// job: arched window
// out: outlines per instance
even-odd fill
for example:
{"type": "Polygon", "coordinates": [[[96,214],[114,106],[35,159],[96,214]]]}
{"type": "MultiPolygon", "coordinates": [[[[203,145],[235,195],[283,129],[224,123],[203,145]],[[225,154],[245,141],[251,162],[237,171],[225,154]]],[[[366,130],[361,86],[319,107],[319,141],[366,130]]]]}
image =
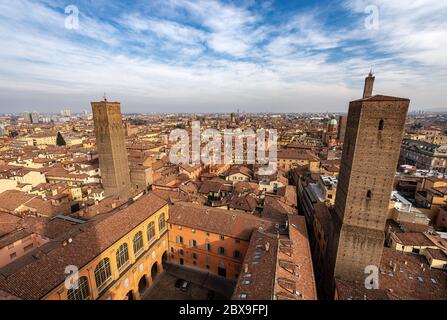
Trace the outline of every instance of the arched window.
{"type": "Polygon", "coordinates": [[[136,255],[142,250],[143,246],[143,234],[140,230],[134,237],[133,242],[133,246],[134,254],[136,255]]]}
{"type": "Polygon", "coordinates": [[[99,262],[95,269],[95,277],[96,285],[99,289],[111,276],[110,260],[109,258],[105,258],[99,262]]]}
{"type": "Polygon", "coordinates": [[[152,242],[153,239],[154,241],[155,235],[155,226],[154,222],[150,222],[147,228],[147,236],[149,244],[151,242],[152,242]]]}
{"type": "Polygon", "coordinates": [[[225,248],[223,247],[219,247],[218,252],[219,254],[224,255],[225,255],[225,248]]]}
{"type": "Polygon", "coordinates": [[[70,300],[89,300],[90,294],[90,290],[88,282],[88,278],[85,276],[78,278],[77,288],[72,287],[72,288],[68,290],[67,295],[67,299],[70,300]]]}
{"type": "Polygon", "coordinates": [[[121,245],[116,252],[117,269],[121,269],[129,260],[128,245],[125,243],[121,245]]]}
{"type": "Polygon", "coordinates": [[[159,230],[160,232],[165,229],[166,225],[165,219],[165,215],[166,214],[162,213],[159,218],[159,230]]]}
{"type": "Polygon", "coordinates": [[[367,193],[366,197],[367,199],[371,199],[372,198],[372,194],[371,190],[368,190],[367,193]]]}
{"type": "Polygon", "coordinates": [[[379,122],[378,130],[381,131],[383,130],[384,126],[384,121],[382,118],[379,122]]]}

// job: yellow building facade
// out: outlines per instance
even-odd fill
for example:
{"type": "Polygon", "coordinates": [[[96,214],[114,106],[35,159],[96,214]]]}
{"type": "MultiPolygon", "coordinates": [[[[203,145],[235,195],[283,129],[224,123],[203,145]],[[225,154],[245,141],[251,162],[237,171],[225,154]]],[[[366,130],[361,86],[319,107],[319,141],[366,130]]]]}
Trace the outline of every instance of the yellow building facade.
{"type": "Polygon", "coordinates": [[[159,210],[104,251],[93,260],[79,270],[78,275],[78,289],[68,289],[63,282],[42,299],[49,300],[129,300],[140,299],[143,292],[152,285],[156,277],[163,269],[163,263],[168,257],[168,230],[167,226],[168,212],[168,204],[159,210]]]}

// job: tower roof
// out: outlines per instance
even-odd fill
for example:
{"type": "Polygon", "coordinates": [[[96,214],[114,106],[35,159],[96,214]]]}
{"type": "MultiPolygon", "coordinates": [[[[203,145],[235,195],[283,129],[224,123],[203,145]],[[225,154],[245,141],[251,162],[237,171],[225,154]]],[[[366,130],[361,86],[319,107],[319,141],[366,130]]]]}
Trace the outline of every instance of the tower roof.
{"type": "Polygon", "coordinates": [[[353,102],[356,101],[410,101],[410,99],[406,98],[397,97],[382,95],[375,95],[373,96],[361,99],[354,100],[353,102]]]}

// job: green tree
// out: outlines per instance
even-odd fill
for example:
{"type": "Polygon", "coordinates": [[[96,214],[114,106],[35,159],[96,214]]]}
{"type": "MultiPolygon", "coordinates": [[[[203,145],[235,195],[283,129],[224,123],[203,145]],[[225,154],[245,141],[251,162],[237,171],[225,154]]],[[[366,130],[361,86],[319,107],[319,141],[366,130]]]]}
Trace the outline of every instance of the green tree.
{"type": "Polygon", "coordinates": [[[66,144],[66,143],[61,133],[59,132],[58,131],[56,143],[59,146],[65,146],[66,144]]]}

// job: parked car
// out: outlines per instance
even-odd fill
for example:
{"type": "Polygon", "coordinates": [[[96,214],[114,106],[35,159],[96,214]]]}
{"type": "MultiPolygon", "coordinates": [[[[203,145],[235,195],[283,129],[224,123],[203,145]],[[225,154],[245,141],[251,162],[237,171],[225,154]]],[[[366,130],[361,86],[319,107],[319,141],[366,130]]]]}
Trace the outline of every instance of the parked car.
{"type": "Polygon", "coordinates": [[[186,280],[181,279],[177,279],[175,283],[175,287],[177,288],[181,288],[183,284],[185,281],[186,280]]]}
{"type": "Polygon", "coordinates": [[[184,281],[180,288],[181,291],[186,292],[188,290],[190,283],[189,281],[184,281]]]}

